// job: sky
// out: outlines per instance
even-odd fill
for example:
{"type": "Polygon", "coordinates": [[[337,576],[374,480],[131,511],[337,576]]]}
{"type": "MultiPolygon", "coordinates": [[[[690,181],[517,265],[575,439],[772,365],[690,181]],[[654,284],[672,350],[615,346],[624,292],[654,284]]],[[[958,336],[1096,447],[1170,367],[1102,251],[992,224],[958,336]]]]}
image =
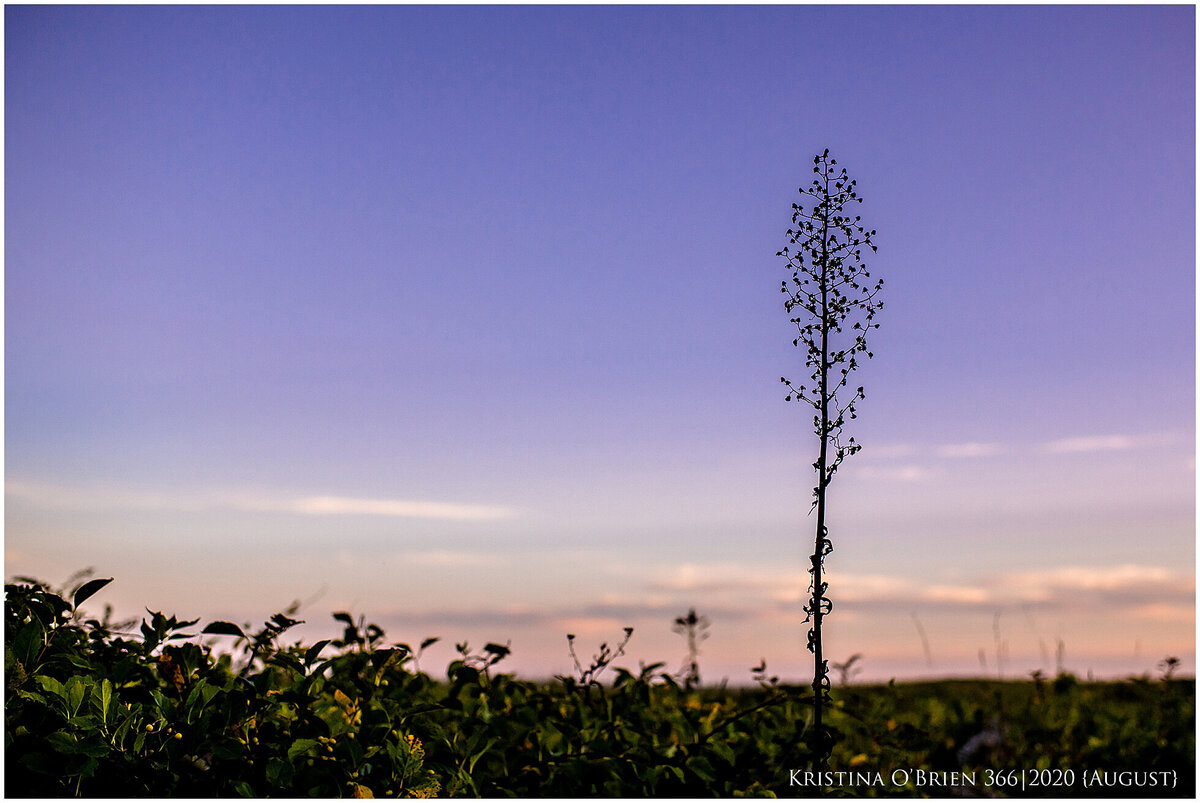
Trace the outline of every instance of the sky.
{"type": "Polygon", "coordinates": [[[5,6],[4,574],[61,583],[83,567],[116,580],[88,604],[255,624],[300,600],[298,639],[336,635],[335,610],[366,616],[399,642],[438,636],[422,667],[440,673],[459,643],[512,642],[506,668],[528,678],[571,672],[568,632],[584,658],[636,629],[618,665],[682,664],[686,646],[670,624],[693,607],[711,623],[699,660],[703,679],[744,684],[761,658],[784,679],[812,677],[801,608],[814,523],[808,511],[818,446],[809,411],[785,401],[779,377],[807,374],[779,292],[792,205],[824,148],[858,181],[863,221],[877,231],[870,269],[885,281],[872,358],[854,374],[867,393],[848,432],[865,448],[843,464],[830,489],[828,657],[860,656],[861,680],[1066,671],[1103,677],[1150,673],[1169,655],[1195,668],[1195,9],[1190,6],[894,7],[120,7],[5,6]]]}

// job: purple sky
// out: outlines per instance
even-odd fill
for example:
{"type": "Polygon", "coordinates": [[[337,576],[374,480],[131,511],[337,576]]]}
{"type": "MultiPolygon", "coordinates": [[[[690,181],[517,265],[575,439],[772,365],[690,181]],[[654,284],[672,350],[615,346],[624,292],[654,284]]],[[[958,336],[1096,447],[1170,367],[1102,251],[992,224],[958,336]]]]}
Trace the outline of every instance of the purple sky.
{"type": "Polygon", "coordinates": [[[701,670],[742,683],[762,655],[786,678],[809,672],[800,619],[816,443],[803,408],[785,403],[778,376],[803,373],[778,289],[791,204],[823,147],[857,178],[880,249],[871,266],[888,284],[854,435],[866,448],[843,466],[831,490],[831,657],[862,653],[867,677],[1052,669],[1059,639],[1070,670],[1103,674],[1145,672],[1170,653],[1195,670],[1195,10],[1191,7],[7,7],[5,11],[5,572],[60,580],[85,565],[117,580],[96,603],[256,622],[302,597],[310,635],[332,629],[331,610],[366,612],[396,639],[513,640],[511,667],[529,676],[569,670],[565,633],[596,645],[635,625],[629,662],[680,659],[671,620],[693,606],[713,620],[701,670]]]}

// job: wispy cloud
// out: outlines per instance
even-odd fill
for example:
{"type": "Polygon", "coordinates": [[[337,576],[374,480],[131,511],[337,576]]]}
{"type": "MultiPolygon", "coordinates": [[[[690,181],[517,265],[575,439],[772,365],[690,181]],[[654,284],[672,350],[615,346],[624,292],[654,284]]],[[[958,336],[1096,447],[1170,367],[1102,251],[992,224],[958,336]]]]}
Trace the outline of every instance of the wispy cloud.
{"type": "Polygon", "coordinates": [[[509,517],[513,512],[507,508],[491,506],[392,499],[381,499],[326,496],[313,496],[293,499],[251,499],[240,504],[232,503],[245,509],[317,516],[357,515],[466,520],[491,520],[509,517]]]}
{"type": "Polygon", "coordinates": [[[1192,605],[1196,591],[1193,574],[1156,566],[1124,564],[1115,566],[1066,566],[975,577],[971,582],[951,585],[918,583],[898,578],[893,583],[864,582],[859,578],[831,573],[831,586],[844,585],[853,591],[845,597],[848,605],[873,608],[903,606],[966,609],[995,609],[1012,606],[1030,606],[1061,610],[1136,610],[1173,609],[1181,605],[1192,605]]]}
{"type": "Polygon", "coordinates": [[[1176,442],[1180,439],[1180,432],[1161,432],[1144,434],[1112,434],[1071,437],[1050,441],[1042,445],[1041,450],[1054,454],[1083,453],[1110,451],[1123,451],[1164,445],[1176,442]]]}
{"type": "Polygon", "coordinates": [[[473,521],[503,519],[515,515],[515,511],[508,507],[402,499],[348,497],[327,495],[295,496],[257,492],[204,492],[176,494],[106,489],[83,489],[10,481],[5,483],[5,494],[39,506],[72,509],[108,509],[163,510],[186,512],[216,509],[309,516],[341,516],[352,515],[473,521]]]}
{"type": "MultiPolygon", "coordinates": [[[[955,583],[929,583],[902,576],[829,572],[829,580],[840,609],[871,611],[893,608],[929,608],[945,610],[992,610],[1012,606],[1032,606],[1056,609],[1118,609],[1150,611],[1191,605],[1196,591],[1193,574],[1158,566],[1124,564],[1112,566],[1068,566],[972,577],[955,583]]],[[[730,607],[746,606],[749,612],[765,598],[780,606],[794,606],[807,597],[809,577],[802,571],[740,565],[684,563],[651,579],[646,588],[655,595],[674,595],[681,602],[699,594],[730,607]]]]}
{"type": "Polygon", "coordinates": [[[993,456],[1004,453],[1006,449],[1003,445],[995,443],[967,442],[958,444],[948,444],[940,446],[936,449],[936,453],[939,457],[952,458],[969,458],[993,456]]]}
{"type": "Polygon", "coordinates": [[[726,589],[762,586],[765,578],[753,569],[742,565],[725,563],[721,564],[706,564],[684,563],[653,579],[650,583],[651,589],[688,592],[701,591],[709,592],[726,589]]]}
{"type": "Polygon", "coordinates": [[[1159,600],[1168,595],[1181,596],[1194,595],[1194,577],[1162,567],[1125,564],[1119,566],[1101,567],[1069,566],[1006,574],[998,577],[993,582],[1028,601],[1041,601],[1054,598],[1064,593],[1101,593],[1120,596],[1126,599],[1152,598],[1159,600]]]}
{"type": "MultiPolygon", "coordinates": [[[[864,617],[899,611],[991,614],[1003,610],[1083,612],[1090,616],[1127,616],[1146,621],[1186,621],[1194,615],[1194,581],[1190,574],[1161,567],[1129,564],[1114,566],[1073,566],[975,577],[953,583],[929,584],[899,576],[830,572],[829,579],[838,614],[864,617]]],[[[712,619],[729,622],[782,618],[800,619],[809,581],[807,573],[744,565],[690,563],[651,576],[642,590],[554,604],[493,606],[482,608],[416,611],[406,608],[383,613],[389,620],[422,627],[483,627],[503,630],[518,626],[541,626],[572,633],[617,638],[622,627],[664,621],[693,607],[712,619]]]]}
{"type": "Polygon", "coordinates": [[[901,466],[889,467],[865,466],[858,470],[858,474],[864,478],[909,483],[918,483],[929,479],[934,475],[932,471],[921,466],[909,464],[901,466]]]}
{"type": "Polygon", "coordinates": [[[442,550],[431,550],[403,553],[397,556],[399,562],[426,567],[469,567],[491,565],[507,562],[496,556],[473,552],[442,550]]]}
{"type": "MultiPolygon", "coordinates": [[[[979,458],[1018,453],[1061,454],[1126,451],[1178,443],[1185,437],[1183,432],[1135,433],[1115,433],[1068,437],[1036,443],[1012,444],[987,441],[973,441],[936,445],[889,444],[863,450],[864,459],[884,461],[902,459],[918,459],[935,457],[946,459],[979,458]]],[[[930,472],[916,465],[885,467],[871,466],[862,470],[863,476],[908,481],[918,481],[928,478],[930,472]]]]}
{"type": "Polygon", "coordinates": [[[1136,440],[1130,436],[1122,435],[1104,435],[1067,438],[1052,441],[1045,444],[1045,451],[1052,453],[1064,453],[1110,451],[1121,451],[1135,448],[1136,440]]]}

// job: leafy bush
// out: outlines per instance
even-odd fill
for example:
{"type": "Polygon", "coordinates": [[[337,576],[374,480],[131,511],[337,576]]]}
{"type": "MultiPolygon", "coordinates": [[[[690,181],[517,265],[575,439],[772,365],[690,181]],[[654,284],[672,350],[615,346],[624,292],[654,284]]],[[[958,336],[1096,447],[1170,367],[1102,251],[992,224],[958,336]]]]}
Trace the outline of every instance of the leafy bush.
{"type": "Polygon", "coordinates": [[[620,668],[611,687],[602,687],[592,674],[548,685],[521,681],[493,671],[509,648],[490,643],[477,655],[464,643],[441,683],[412,668],[415,656],[408,644],[384,645],[384,631],[340,613],[333,615],[346,626],[342,639],[282,647],[280,637],[298,621],[278,613],[253,635],[228,622],[211,623],[201,633],[234,637],[244,659],[239,670],[231,657],[194,640],[197,620],[183,621],[153,611],[141,624],[141,639],[116,634],[105,621],[84,620],[78,606],[109,581],[85,583],[70,601],[38,582],[6,585],[6,711],[7,793],[20,795],[157,796],[337,796],[532,795],[686,795],[761,791],[768,758],[795,765],[806,757],[788,747],[792,737],[765,753],[757,747],[751,713],[776,716],[781,735],[792,732],[799,717],[792,694],[769,688],[757,695],[686,692],[654,665],[636,675],[620,668]]]}
{"type": "MultiPolygon", "coordinates": [[[[431,638],[417,646],[387,642],[383,629],[341,612],[333,616],[344,628],[342,637],[309,645],[281,643],[295,610],[274,615],[252,634],[231,623],[184,621],[150,610],[135,634],[119,623],[87,617],[79,607],[110,580],[89,580],[70,594],[24,579],[5,587],[6,794],[17,796],[404,796],[691,796],[796,795],[789,773],[813,763],[804,741],[811,721],[811,689],[782,686],[759,665],[754,689],[686,688],[655,664],[636,671],[612,666],[623,648],[604,645],[588,667],[577,661],[577,675],[546,683],[523,681],[497,670],[510,648],[494,642],[475,652],[464,643],[440,681],[415,666],[431,638]],[[233,654],[219,653],[198,638],[205,634],[233,638],[233,654]]],[[[843,688],[827,720],[839,733],[832,768],[858,769],[993,767],[1081,767],[1194,770],[1194,682],[1167,679],[1116,684],[1046,684],[984,682],[843,688]],[[999,734],[983,752],[963,753],[989,727],[999,734]]],[[[915,787],[860,793],[921,794],[915,787]]]]}

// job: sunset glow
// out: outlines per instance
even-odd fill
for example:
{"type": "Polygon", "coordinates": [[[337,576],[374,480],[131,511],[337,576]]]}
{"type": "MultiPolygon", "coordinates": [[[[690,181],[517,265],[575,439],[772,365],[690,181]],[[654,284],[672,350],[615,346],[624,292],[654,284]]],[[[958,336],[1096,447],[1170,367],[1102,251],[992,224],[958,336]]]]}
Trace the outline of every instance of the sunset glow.
{"type": "Polygon", "coordinates": [[[299,599],[305,639],[337,632],[334,610],[364,614],[399,642],[441,636],[421,665],[434,670],[453,657],[455,641],[513,643],[504,665],[528,678],[570,671],[567,632],[585,653],[635,628],[623,662],[681,661],[685,648],[670,623],[693,607],[712,622],[699,659],[704,680],[746,683],[760,658],[787,679],[811,673],[803,627],[816,447],[809,410],[785,403],[779,377],[805,371],[779,292],[790,207],[823,147],[858,178],[864,222],[879,233],[871,270],[886,280],[873,357],[855,375],[867,393],[847,431],[865,446],[840,469],[830,491],[830,598],[826,651],[835,661],[862,653],[863,679],[1068,671],[1102,677],[1149,673],[1169,655],[1195,668],[1195,8],[1188,6],[820,7],[16,6],[5,7],[5,574],[61,582],[82,567],[117,579],[90,603],[134,618],[150,610],[256,624],[299,599]]]}

